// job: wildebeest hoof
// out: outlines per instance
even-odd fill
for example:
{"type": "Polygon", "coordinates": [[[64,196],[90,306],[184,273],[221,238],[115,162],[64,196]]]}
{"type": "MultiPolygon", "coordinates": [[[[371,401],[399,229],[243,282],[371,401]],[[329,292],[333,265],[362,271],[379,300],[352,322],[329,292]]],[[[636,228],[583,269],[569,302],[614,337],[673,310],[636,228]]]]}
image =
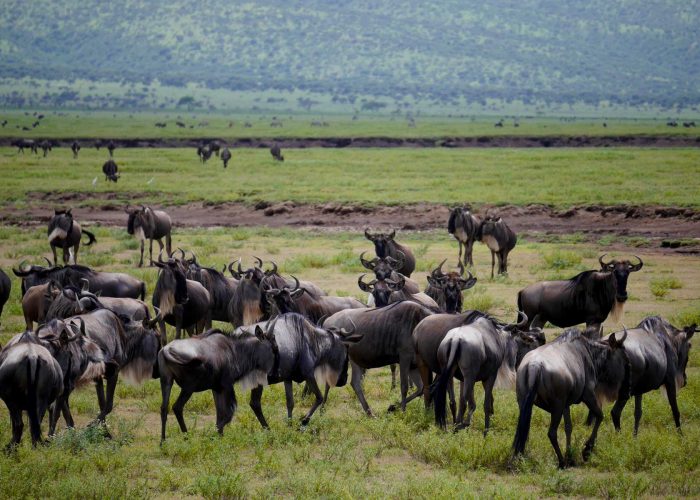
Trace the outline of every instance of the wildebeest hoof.
{"type": "Polygon", "coordinates": [[[302,418],[301,422],[301,426],[304,427],[308,425],[310,420],[309,418],[302,418]]]}
{"type": "Polygon", "coordinates": [[[396,411],[398,408],[397,404],[392,404],[388,407],[387,412],[391,413],[396,411]]]}

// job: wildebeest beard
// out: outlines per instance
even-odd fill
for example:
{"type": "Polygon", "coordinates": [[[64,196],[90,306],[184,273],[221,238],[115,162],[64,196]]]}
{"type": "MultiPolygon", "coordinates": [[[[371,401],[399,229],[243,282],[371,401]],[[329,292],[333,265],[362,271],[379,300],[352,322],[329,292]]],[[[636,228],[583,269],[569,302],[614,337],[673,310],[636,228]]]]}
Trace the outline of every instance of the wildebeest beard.
{"type": "Polygon", "coordinates": [[[134,233],[136,216],[137,212],[130,212],[129,215],[127,225],[127,230],[128,234],[133,235],[134,233]]]}

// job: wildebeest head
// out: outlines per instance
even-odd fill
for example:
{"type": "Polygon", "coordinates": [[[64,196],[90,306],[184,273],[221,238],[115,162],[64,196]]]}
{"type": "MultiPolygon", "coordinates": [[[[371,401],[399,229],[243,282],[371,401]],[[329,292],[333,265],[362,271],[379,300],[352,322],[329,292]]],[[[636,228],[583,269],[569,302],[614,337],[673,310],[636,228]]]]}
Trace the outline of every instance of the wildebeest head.
{"type": "Polygon", "coordinates": [[[372,234],[366,229],[364,234],[366,238],[374,243],[375,247],[375,252],[378,257],[386,257],[389,253],[389,246],[393,243],[396,232],[394,229],[391,233],[376,233],[372,234]]]}
{"type": "Polygon", "coordinates": [[[596,341],[595,344],[605,346],[609,350],[603,359],[598,358],[598,373],[599,387],[597,391],[602,397],[612,401],[621,398],[629,398],[631,386],[630,383],[630,365],[628,357],[624,347],[624,343],[627,337],[627,331],[626,328],[621,336],[614,334],[604,340],[596,341]]]}
{"type": "Polygon", "coordinates": [[[263,262],[259,257],[254,257],[256,265],[251,268],[243,269],[241,265],[241,259],[238,259],[237,264],[237,270],[234,270],[233,266],[234,262],[230,263],[228,267],[229,271],[233,277],[240,280],[245,279],[252,280],[256,285],[260,285],[263,279],[271,273],[277,274],[277,266],[273,261],[273,269],[269,271],[262,271],[263,262]]]}
{"type": "Polygon", "coordinates": [[[451,314],[461,312],[462,302],[463,304],[462,292],[472,287],[476,284],[477,280],[470,272],[466,270],[460,261],[459,268],[459,272],[451,271],[447,273],[442,273],[442,267],[444,260],[427,278],[430,285],[440,290],[444,295],[445,311],[451,314]],[[468,274],[468,277],[464,277],[465,270],[468,274]]]}
{"type": "Polygon", "coordinates": [[[683,328],[682,332],[677,335],[673,340],[676,344],[678,356],[678,375],[682,375],[682,380],[680,386],[683,387],[687,384],[687,378],[686,369],[689,357],[689,352],[692,345],[689,340],[693,337],[694,333],[700,331],[695,323],[691,325],[683,328]]]}
{"type": "Polygon", "coordinates": [[[49,242],[51,242],[57,239],[60,240],[65,239],[72,232],[74,220],[72,214],[72,209],[65,210],[54,210],[54,215],[50,221],[48,227],[48,231],[47,231],[49,242]]]}
{"type": "Polygon", "coordinates": [[[24,295],[28,289],[33,286],[43,284],[51,280],[55,274],[63,269],[61,266],[53,266],[51,262],[45,259],[49,267],[37,266],[28,264],[26,261],[22,261],[17,268],[12,269],[13,273],[18,277],[22,279],[22,294],[24,295]]]}
{"type": "Polygon", "coordinates": [[[629,273],[639,271],[643,265],[642,259],[635,255],[636,259],[640,262],[633,264],[628,260],[612,260],[607,263],[603,261],[603,257],[607,254],[604,254],[599,257],[599,262],[601,267],[601,271],[606,272],[610,272],[615,277],[616,297],[617,302],[623,303],[627,300],[628,296],[626,289],[629,273]]]}
{"type": "Polygon", "coordinates": [[[503,326],[503,330],[511,333],[516,345],[516,359],[515,366],[518,366],[525,355],[530,351],[545,344],[546,340],[543,330],[537,327],[527,330],[528,317],[522,311],[518,311],[518,317],[515,323],[503,326]]]}
{"type": "Polygon", "coordinates": [[[389,304],[392,292],[399,291],[405,286],[405,280],[402,276],[398,282],[390,279],[379,280],[375,279],[369,282],[362,281],[366,274],[362,274],[358,279],[358,285],[361,290],[372,294],[376,307],[384,307],[389,304]]]}
{"type": "Polygon", "coordinates": [[[391,256],[387,256],[382,258],[376,257],[371,260],[364,259],[364,254],[367,252],[362,252],[360,259],[362,265],[367,269],[374,272],[377,280],[383,280],[391,277],[392,273],[402,268],[404,263],[405,257],[402,252],[398,252],[399,256],[399,259],[395,259],[391,256]]]}
{"type": "MultiPolygon", "coordinates": [[[[168,261],[163,261],[160,254],[158,261],[153,264],[161,269],[160,275],[156,284],[156,290],[160,291],[160,296],[163,297],[168,294],[172,294],[174,298],[175,304],[183,305],[189,300],[187,289],[187,284],[185,275],[180,263],[176,259],[169,258],[168,261]]],[[[171,312],[167,310],[166,314],[171,312]]]]}
{"type": "Polygon", "coordinates": [[[284,285],[278,288],[273,285],[270,276],[266,276],[261,283],[261,288],[270,302],[275,304],[280,314],[291,312],[300,312],[295,300],[305,292],[305,289],[300,287],[299,281],[296,277],[292,276],[295,281],[294,289],[284,285]]]}
{"type": "Polygon", "coordinates": [[[479,228],[479,233],[481,237],[486,236],[492,235],[496,232],[497,224],[501,223],[502,221],[501,217],[498,217],[490,215],[486,215],[482,221],[479,228]]]}
{"type": "Polygon", "coordinates": [[[68,286],[62,288],[57,282],[51,281],[47,288],[46,298],[51,301],[50,305],[46,313],[45,320],[62,319],[81,314],[85,312],[80,301],[80,291],[74,287],[68,286]]]}
{"type": "Polygon", "coordinates": [[[154,223],[152,220],[152,209],[143,205],[139,208],[130,208],[128,205],[125,209],[125,211],[128,215],[127,230],[128,234],[134,235],[136,231],[142,230],[142,232],[148,229],[152,230],[154,223]]]}
{"type": "MultiPolygon", "coordinates": [[[[339,373],[335,386],[342,387],[346,385],[348,377],[349,354],[348,350],[350,346],[362,340],[363,335],[359,333],[355,333],[355,328],[348,330],[341,328],[330,327],[325,330],[331,338],[333,354],[343,356],[342,367],[339,373]]],[[[324,328],[317,328],[317,331],[323,332],[324,328]]]]}

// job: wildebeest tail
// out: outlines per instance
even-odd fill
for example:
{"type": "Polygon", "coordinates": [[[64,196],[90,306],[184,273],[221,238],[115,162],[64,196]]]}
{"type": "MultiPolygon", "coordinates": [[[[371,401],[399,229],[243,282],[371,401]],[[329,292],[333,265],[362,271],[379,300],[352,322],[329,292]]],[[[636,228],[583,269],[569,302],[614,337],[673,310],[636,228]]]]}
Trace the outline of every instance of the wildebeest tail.
{"type": "Polygon", "coordinates": [[[27,410],[30,423],[38,421],[38,415],[37,410],[39,402],[38,401],[38,396],[37,385],[39,377],[40,361],[37,357],[29,356],[27,364],[27,410]]]}
{"type": "Polygon", "coordinates": [[[146,291],[146,286],[145,282],[142,282],[141,284],[140,291],[140,295],[139,299],[143,301],[144,299],[145,301],[146,291]]]}
{"type": "Polygon", "coordinates": [[[432,391],[436,424],[442,428],[446,428],[446,396],[447,388],[453,377],[457,361],[459,357],[460,345],[459,340],[451,340],[448,345],[447,362],[440,374],[432,391]]]}
{"type": "Polygon", "coordinates": [[[89,246],[96,242],[96,239],[93,233],[84,229],[83,228],[82,233],[87,235],[89,239],[87,243],[84,244],[85,246],[89,246]]]}
{"type": "Polygon", "coordinates": [[[527,391],[523,400],[519,405],[520,411],[513,445],[514,455],[519,455],[524,453],[525,446],[529,435],[533,407],[539,383],[540,375],[539,369],[533,373],[529,368],[522,375],[526,377],[525,384],[526,382],[527,391]]]}

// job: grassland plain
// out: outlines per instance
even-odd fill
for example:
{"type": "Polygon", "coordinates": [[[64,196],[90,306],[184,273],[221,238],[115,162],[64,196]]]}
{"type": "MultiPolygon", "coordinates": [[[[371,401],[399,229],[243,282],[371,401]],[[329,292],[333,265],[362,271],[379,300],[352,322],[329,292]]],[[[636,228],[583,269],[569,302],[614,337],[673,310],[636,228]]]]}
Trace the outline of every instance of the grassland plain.
{"type": "Polygon", "coordinates": [[[86,205],[105,204],[90,193],[114,192],[115,199],[171,205],[197,201],[217,202],[242,201],[349,202],[368,205],[392,205],[421,202],[524,205],[540,203],[563,207],[585,204],[611,205],[630,204],[699,207],[700,200],[700,149],[649,149],[635,148],[575,149],[321,149],[286,150],[284,163],[275,162],[265,149],[235,149],[228,169],[223,170],[220,160],[214,157],[205,166],[199,162],[194,149],[117,149],[115,155],[122,176],[118,183],[105,182],[101,167],[107,157],[107,151],[85,148],[75,160],[67,148],[54,149],[46,158],[30,154],[17,154],[14,148],[0,148],[0,203],[22,204],[40,200],[45,193],[66,193],[65,202],[86,205]],[[73,193],[84,193],[82,197],[72,198],[73,193]]]}
{"type": "Polygon", "coordinates": [[[504,127],[493,126],[501,118],[480,116],[456,118],[440,116],[415,117],[412,127],[404,117],[362,115],[355,120],[350,115],[335,115],[272,113],[261,114],[245,113],[212,114],[193,112],[183,110],[159,113],[139,112],[36,111],[45,116],[36,128],[31,128],[37,120],[32,112],[4,110],[0,112],[0,119],[9,121],[0,131],[0,137],[103,138],[175,138],[208,137],[229,138],[252,137],[306,138],[325,137],[398,137],[403,138],[497,136],[590,136],[675,135],[697,137],[700,133],[698,128],[668,127],[665,119],[583,118],[571,120],[567,119],[538,117],[517,119],[518,128],[512,118],[504,119],[504,127]],[[167,123],[165,128],[154,127],[156,122],[167,123]],[[324,123],[328,126],[313,126],[312,122],[324,123]],[[282,127],[270,125],[274,122],[282,122],[282,127]],[[176,121],[182,122],[186,127],[177,127],[176,121]],[[26,132],[22,127],[30,128],[26,132]]]}
{"type": "MultiPolygon", "coordinates": [[[[209,393],[195,394],[184,413],[191,433],[182,436],[171,416],[166,444],[158,446],[160,391],[156,380],[137,388],[119,382],[115,410],[107,422],[115,438],[106,441],[98,430],[84,428],[97,411],[96,396],[91,388],[78,389],[71,400],[79,430],[62,432],[50,444],[35,450],[25,441],[14,456],[0,455],[0,497],[182,497],[392,497],[443,498],[486,496],[512,498],[554,496],[595,496],[616,497],[700,495],[700,356],[691,350],[687,387],[680,392],[679,402],[684,434],[675,432],[667,402],[659,390],[646,396],[640,436],[632,437],[632,409],[625,409],[622,432],[616,434],[608,417],[602,425],[596,450],[587,465],[579,461],[587,432],[583,407],[573,409],[574,446],[579,466],[562,472],[556,469],[554,456],[546,434],[548,414],[535,410],[527,457],[512,470],[507,467],[518,410],[513,391],[497,390],[491,433],[483,438],[483,392],[477,387],[478,408],[472,428],[456,434],[437,430],[418,400],[405,413],[387,414],[382,411],[399,396],[390,390],[389,369],[371,370],[365,380],[367,398],[380,417],[365,418],[350,387],[332,390],[328,405],[305,430],[286,422],[282,389],[278,385],[265,391],[262,404],[272,428],[263,432],[246,403],[248,394],[238,393],[240,408],[220,439],[214,430],[212,397],[209,393]]],[[[260,228],[250,229],[178,229],[174,236],[176,245],[196,250],[200,261],[218,266],[240,256],[249,263],[254,255],[277,260],[282,271],[315,281],[330,293],[361,296],[355,282],[361,270],[356,255],[370,247],[360,234],[260,228]]],[[[488,280],[488,252],[480,244],[475,250],[476,272],[481,281],[465,295],[466,307],[486,310],[504,319],[515,318],[515,291],[534,280],[566,277],[596,265],[597,245],[579,243],[539,243],[521,240],[511,256],[510,277],[488,280]]],[[[632,248],[619,251],[640,253],[645,262],[644,270],[631,276],[624,324],[632,325],[648,314],[661,314],[679,324],[700,320],[700,259],[695,256],[666,255],[632,248]],[[662,296],[656,292],[663,281],[674,284],[662,296]]],[[[96,227],[97,245],[81,250],[83,263],[102,269],[125,271],[146,280],[151,291],[157,274],[155,268],[136,269],[137,243],[122,229],[96,227]]],[[[0,265],[4,270],[26,257],[49,254],[44,230],[0,227],[0,265]]],[[[456,243],[444,233],[437,232],[401,233],[418,257],[417,279],[443,258],[456,259],[456,243]]],[[[1,343],[23,329],[18,281],[13,278],[13,292],[2,318],[1,343]]],[[[0,443],[10,439],[9,420],[4,405],[0,410],[0,443]]],[[[310,404],[296,388],[297,416],[310,404]]],[[[607,323],[606,332],[620,327],[607,323]]],[[[547,329],[550,340],[558,330],[547,329]]]]}

